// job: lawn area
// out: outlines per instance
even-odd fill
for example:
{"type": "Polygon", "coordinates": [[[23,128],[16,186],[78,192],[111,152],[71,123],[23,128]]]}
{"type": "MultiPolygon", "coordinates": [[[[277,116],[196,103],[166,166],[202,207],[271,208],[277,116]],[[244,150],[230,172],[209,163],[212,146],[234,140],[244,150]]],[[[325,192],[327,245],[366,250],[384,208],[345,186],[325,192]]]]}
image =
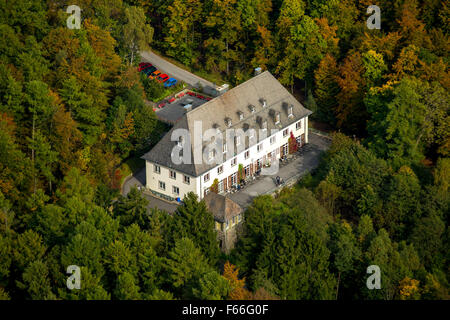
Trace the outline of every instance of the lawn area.
{"type": "Polygon", "coordinates": [[[141,168],[145,166],[145,160],[140,158],[141,157],[131,157],[121,164],[120,169],[122,176],[120,181],[120,185],[121,187],[126,177],[137,171],[141,168]]]}

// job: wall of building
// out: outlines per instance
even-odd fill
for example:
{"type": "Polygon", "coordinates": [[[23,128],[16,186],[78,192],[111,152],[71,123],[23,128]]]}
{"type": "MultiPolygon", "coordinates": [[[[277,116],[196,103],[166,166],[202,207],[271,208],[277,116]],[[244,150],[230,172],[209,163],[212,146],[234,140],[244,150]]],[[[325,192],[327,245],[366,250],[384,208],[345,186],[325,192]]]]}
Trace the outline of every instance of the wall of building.
{"type": "Polygon", "coordinates": [[[160,166],[160,173],[154,172],[154,164],[146,160],[146,187],[151,190],[165,195],[175,199],[180,196],[181,200],[188,192],[198,193],[198,188],[197,186],[198,182],[198,178],[192,177],[190,175],[190,185],[184,182],[184,174],[178,171],[172,170],[176,172],[176,179],[172,179],[170,176],[170,169],[162,166],[160,166]],[[161,190],[159,187],[159,181],[165,182],[166,186],[165,190],[161,190]],[[179,187],[179,195],[173,193],[173,186],[179,187]]]}

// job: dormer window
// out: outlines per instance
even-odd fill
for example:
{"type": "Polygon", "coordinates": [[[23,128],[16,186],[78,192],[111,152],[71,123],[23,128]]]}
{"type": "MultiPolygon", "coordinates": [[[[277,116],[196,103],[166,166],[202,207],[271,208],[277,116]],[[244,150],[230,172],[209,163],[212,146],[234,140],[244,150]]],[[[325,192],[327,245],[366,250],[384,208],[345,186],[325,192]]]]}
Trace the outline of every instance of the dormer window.
{"type": "Polygon", "coordinates": [[[293,113],[293,106],[292,104],[288,106],[288,117],[290,118],[294,116],[293,113]]]}
{"type": "Polygon", "coordinates": [[[280,122],[280,112],[276,111],[272,109],[269,112],[270,116],[272,117],[275,124],[281,123],[280,122]]]}
{"type": "Polygon", "coordinates": [[[266,130],[267,128],[267,120],[263,120],[261,124],[262,129],[266,130]]]}
{"type": "Polygon", "coordinates": [[[225,122],[228,127],[231,127],[232,125],[232,120],[229,118],[225,118],[225,122]]]}
{"type": "Polygon", "coordinates": [[[183,143],[183,138],[184,137],[180,136],[177,143],[179,147],[180,146],[181,147],[183,143]]]}
{"type": "Polygon", "coordinates": [[[239,119],[241,122],[244,118],[244,116],[243,112],[239,111],[238,113],[237,111],[239,118],[239,119]]]}
{"type": "Polygon", "coordinates": [[[265,99],[263,97],[262,99],[261,97],[260,102],[263,108],[265,108],[267,105],[267,103],[265,99]]]}
{"type": "Polygon", "coordinates": [[[275,112],[275,124],[279,124],[280,122],[280,117],[281,119],[280,114],[278,111],[276,114],[275,112]]]}
{"type": "Polygon", "coordinates": [[[255,107],[254,105],[249,105],[249,109],[252,114],[256,112],[255,107]]]}

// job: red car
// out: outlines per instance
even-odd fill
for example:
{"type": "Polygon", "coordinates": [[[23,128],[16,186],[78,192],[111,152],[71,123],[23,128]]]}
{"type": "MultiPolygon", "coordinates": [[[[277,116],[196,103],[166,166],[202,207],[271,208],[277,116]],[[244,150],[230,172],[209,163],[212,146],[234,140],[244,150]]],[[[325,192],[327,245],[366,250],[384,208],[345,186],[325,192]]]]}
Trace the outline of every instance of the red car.
{"type": "Polygon", "coordinates": [[[157,79],[158,82],[163,83],[169,79],[169,76],[166,74],[162,74],[158,76],[157,79]]]}
{"type": "Polygon", "coordinates": [[[164,103],[159,104],[158,107],[158,108],[162,108],[167,104],[163,102],[164,103]]]}
{"type": "Polygon", "coordinates": [[[142,71],[152,66],[152,64],[150,63],[140,63],[139,66],[138,71],[142,71]]]}

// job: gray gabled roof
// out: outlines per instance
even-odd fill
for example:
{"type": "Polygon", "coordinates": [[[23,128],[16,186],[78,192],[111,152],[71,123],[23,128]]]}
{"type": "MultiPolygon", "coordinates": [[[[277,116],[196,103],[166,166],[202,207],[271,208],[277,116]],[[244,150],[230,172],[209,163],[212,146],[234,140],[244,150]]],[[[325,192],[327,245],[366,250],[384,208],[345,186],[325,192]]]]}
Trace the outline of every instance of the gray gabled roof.
{"type": "Polygon", "coordinates": [[[206,205],[208,209],[213,215],[215,220],[224,223],[229,220],[243,212],[243,209],[236,203],[229,198],[225,196],[217,194],[212,191],[205,196],[204,200],[206,205]]]}
{"type": "MultiPolygon", "coordinates": [[[[270,135],[271,129],[281,129],[313,113],[306,108],[282,85],[278,81],[270,72],[266,71],[239,85],[220,96],[215,98],[191,111],[187,112],[161,140],[155,147],[146,154],[142,158],[151,162],[182,172],[191,176],[199,176],[215,167],[216,163],[206,164],[208,163],[194,164],[193,158],[190,164],[174,164],[171,159],[172,150],[177,143],[171,140],[172,131],[180,128],[187,129],[190,133],[192,145],[191,150],[192,158],[194,151],[194,143],[201,144],[202,150],[210,142],[194,141],[194,123],[201,120],[203,132],[208,129],[215,128],[223,133],[228,129],[235,129],[254,128],[258,133],[261,128],[261,121],[267,120],[267,129],[270,135]],[[292,106],[293,117],[288,117],[288,106],[292,106]],[[280,122],[276,125],[274,118],[277,113],[280,117],[280,122]],[[231,119],[232,126],[228,127],[226,123],[227,118],[231,119]],[[240,121],[240,112],[245,116],[240,121]],[[255,106],[252,114],[250,106],[255,106]],[[266,106],[262,107],[264,99],[266,106]]],[[[245,140],[245,149],[250,145],[245,140]]],[[[227,154],[227,159],[235,155],[227,154]]]]}

